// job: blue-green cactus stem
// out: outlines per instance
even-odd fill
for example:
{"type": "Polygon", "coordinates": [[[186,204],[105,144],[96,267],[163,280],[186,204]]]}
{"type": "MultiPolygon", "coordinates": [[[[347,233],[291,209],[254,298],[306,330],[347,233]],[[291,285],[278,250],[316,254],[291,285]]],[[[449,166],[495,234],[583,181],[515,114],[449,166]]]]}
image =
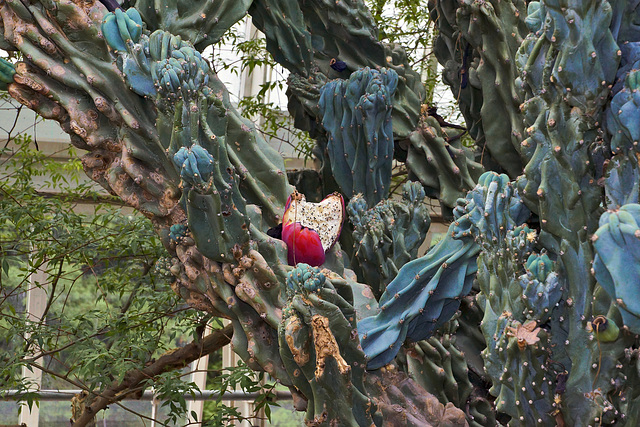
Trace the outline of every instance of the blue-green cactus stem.
{"type": "Polygon", "coordinates": [[[351,74],[348,80],[334,80],[328,83],[322,88],[319,102],[322,124],[329,134],[328,150],[333,174],[345,195],[350,198],[357,194],[362,194],[370,207],[387,197],[390,185],[394,143],[391,118],[393,106],[393,96],[397,87],[398,77],[396,71],[384,69],[373,70],[366,67],[351,74]]]}
{"type": "Polygon", "coordinates": [[[368,369],[377,369],[393,360],[406,338],[417,341],[427,338],[453,315],[458,308],[460,298],[469,293],[477,269],[476,258],[481,246],[475,241],[474,236],[483,236],[483,240],[491,242],[505,236],[508,231],[523,223],[530,214],[505,175],[488,172],[481,176],[475,189],[469,192],[465,200],[461,200],[458,208],[454,211],[455,219],[444,238],[424,256],[404,265],[394,280],[388,285],[379,302],[379,313],[375,316],[363,319],[358,326],[363,348],[368,358],[368,369]]]}
{"type": "Polygon", "coordinates": [[[482,352],[485,371],[492,383],[490,393],[496,397],[496,409],[512,417],[514,425],[545,425],[553,421],[549,414],[553,405],[553,386],[555,378],[553,366],[549,360],[550,338],[539,326],[548,322],[555,310],[562,293],[557,274],[552,271],[554,264],[546,255],[531,254],[531,250],[537,242],[537,233],[525,225],[510,230],[503,237],[495,238],[488,234],[479,236],[483,249],[478,258],[477,284],[479,289],[476,299],[484,314],[480,324],[487,346],[482,352]]]}
{"type": "Polygon", "coordinates": [[[420,113],[420,106],[425,98],[425,90],[418,73],[412,69],[404,49],[398,44],[386,45],[378,41],[378,32],[371,14],[361,0],[341,0],[334,2],[318,0],[300,2],[255,0],[249,10],[256,27],[266,34],[268,51],[293,74],[289,77],[289,110],[295,118],[296,126],[315,133],[317,128],[319,89],[330,79],[337,78],[346,79],[353,71],[366,67],[373,69],[381,67],[394,70],[399,75],[398,88],[394,96],[393,131],[396,139],[405,138],[415,129],[420,113]],[[341,72],[331,69],[330,64],[333,59],[344,62],[347,68],[341,72]]]}
{"type": "Polygon", "coordinates": [[[156,2],[149,0],[134,0],[129,3],[138,10],[149,31],[162,30],[179,36],[184,40],[188,40],[201,52],[207,47],[218,42],[222,38],[223,34],[245,15],[251,3],[249,0],[222,1],[208,0],[204,1],[178,0],[163,3],[160,8],[156,2]]]}
{"type": "Polygon", "coordinates": [[[199,145],[194,144],[191,148],[182,147],[174,156],[174,164],[180,171],[181,178],[186,185],[193,187],[199,190],[203,193],[207,193],[211,188],[213,175],[215,168],[214,161],[214,157],[199,145]]]}
{"type": "Polygon", "coordinates": [[[106,15],[103,21],[101,29],[106,42],[114,51],[127,51],[127,44],[138,43],[142,34],[142,19],[138,11],[134,8],[130,8],[124,13],[120,8],[106,15]]]}
{"type": "Polygon", "coordinates": [[[563,300],[570,304],[562,316],[552,315],[552,342],[557,343],[554,359],[561,360],[569,373],[561,411],[576,424],[593,424],[603,409],[596,401],[585,397],[599,387],[605,393],[612,385],[602,382],[602,376],[610,378],[609,366],[595,371],[592,366],[602,353],[603,360],[615,359],[620,350],[617,346],[606,354],[600,352],[585,324],[592,318],[593,297],[598,287],[589,272],[594,252],[588,237],[597,229],[597,220],[601,212],[602,187],[598,186],[598,179],[602,176],[603,162],[597,151],[602,133],[600,126],[605,120],[603,112],[615,80],[621,55],[611,30],[612,10],[610,3],[605,1],[585,1],[568,6],[555,0],[529,4],[532,14],[527,22],[532,31],[520,48],[517,60],[522,73],[522,82],[526,95],[522,110],[528,136],[521,144],[521,154],[527,162],[521,188],[526,204],[540,217],[540,242],[558,264],[558,270],[564,278],[563,300]]]}
{"type": "Polygon", "coordinates": [[[544,252],[542,255],[536,254],[531,254],[528,259],[525,265],[527,272],[519,278],[520,285],[523,291],[522,297],[528,310],[527,314],[527,318],[532,318],[543,324],[549,319],[551,312],[562,297],[562,285],[559,277],[557,273],[553,271],[555,265],[544,252]]]}
{"type": "Polygon", "coordinates": [[[496,398],[496,411],[511,415],[514,425],[545,426],[553,422],[550,415],[553,407],[554,381],[554,375],[548,365],[548,336],[545,330],[538,327],[535,322],[523,324],[515,320],[509,318],[507,312],[497,317],[496,328],[496,333],[488,344],[487,352],[492,352],[498,360],[486,358],[487,371],[500,371],[500,375],[490,391],[496,398]],[[497,361],[497,366],[492,365],[497,361]]]}
{"type": "Polygon", "coordinates": [[[277,223],[282,212],[282,207],[291,188],[286,182],[282,160],[255,131],[254,126],[245,120],[233,109],[223,85],[210,71],[207,63],[190,44],[167,32],[156,31],[148,37],[144,33],[137,44],[131,44],[126,52],[121,52],[124,75],[133,90],[142,95],[157,94],[152,97],[160,108],[157,122],[160,132],[162,146],[177,164],[186,186],[185,191],[194,188],[202,194],[185,198],[190,201],[190,212],[197,215],[199,221],[212,227],[198,243],[206,246],[209,242],[226,240],[225,249],[216,244],[202,250],[215,259],[229,259],[229,251],[233,243],[231,235],[235,233],[239,238],[238,243],[247,242],[248,229],[244,211],[245,199],[260,206],[271,224],[277,223]],[[139,66],[134,74],[128,74],[126,66],[134,55],[139,66]],[[227,145],[227,139],[235,141],[235,150],[227,145]],[[204,207],[215,209],[219,206],[220,211],[204,212],[204,207]],[[231,229],[220,228],[225,221],[231,229]],[[148,90],[151,81],[153,91],[148,90]],[[254,155],[259,151],[261,156],[254,155]]]}
{"type": "Polygon", "coordinates": [[[596,254],[593,266],[596,279],[618,306],[625,326],[635,333],[640,333],[640,299],[638,295],[639,289],[637,285],[640,278],[640,205],[636,204],[622,206],[619,211],[610,211],[603,214],[600,220],[600,227],[593,237],[593,244],[596,254]]]}
{"type": "Polygon", "coordinates": [[[253,2],[250,11],[255,25],[266,33],[267,47],[277,62],[293,72],[305,77],[309,75],[312,67],[314,50],[312,37],[306,25],[302,11],[297,3],[284,0],[278,0],[269,3],[261,1],[253,2]]]}
{"type": "Polygon", "coordinates": [[[640,202],[640,170],[635,151],[631,151],[627,153],[620,153],[613,156],[608,162],[606,166],[606,173],[604,181],[607,206],[610,209],[616,209],[627,204],[634,204],[640,202]]]}
{"type": "Polygon", "coordinates": [[[286,285],[287,296],[291,298],[297,294],[307,295],[310,292],[316,292],[321,288],[322,288],[326,280],[325,276],[320,271],[318,268],[314,268],[304,263],[298,263],[294,269],[288,274],[286,285]]]}
{"type": "Polygon", "coordinates": [[[186,224],[175,224],[170,227],[170,233],[169,238],[173,244],[178,244],[183,243],[190,233],[186,224]]]}
{"type": "MultiPolygon", "coordinates": [[[[636,118],[637,112],[640,107],[640,99],[637,95],[637,90],[640,86],[640,74],[637,70],[633,69],[622,75],[618,72],[618,90],[613,97],[606,111],[606,127],[611,137],[610,148],[614,156],[606,166],[605,188],[610,208],[617,208],[626,204],[638,202],[639,194],[638,183],[640,179],[640,168],[637,161],[638,145],[640,138],[640,130],[636,118]]],[[[640,51],[636,58],[640,62],[640,51]]],[[[630,53],[627,47],[625,52],[630,53]]],[[[626,60],[632,60],[628,56],[626,60]]]]}
{"type": "Polygon", "coordinates": [[[427,391],[437,397],[441,403],[446,405],[450,403],[460,408],[465,408],[468,424],[473,427],[482,427],[495,424],[495,417],[489,401],[479,396],[471,398],[474,387],[470,380],[469,369],[466,361],[475,355],[460,350],[457,339],[458,323],[456,315],[433,336],[426,340],[420,341],[410,346],[406,346],[397,357],[401,365],[406,365],[408,374],[427,391]]]}
{"type": "Polygon", "coordinates": [[[501,168],[513,178],[521,173],[522,164],[518,154],[520,140],[524,132],[519,107],[522,100],[520,89],[515,83],[518,72],[515,60],[516,52],[527,32],[524,20],[526,16],[524,1],[503,1],[493,0],[482,2],[467,0],[460,3],[441,1],[430,3],[431,14],[439,29],[434,46],[434,53],[444,68],[443,79],[451,88],[454,96],[458,101],[470,132],[482,153],[480,159],[486,168],[501,168]]]}
{"type": "Polygon", "coordinates": [[[13,77],[15,74],[15,66],[11,63],[0,57],[0,90],[7,90],[8,84],[13,83],[13,77]]]}

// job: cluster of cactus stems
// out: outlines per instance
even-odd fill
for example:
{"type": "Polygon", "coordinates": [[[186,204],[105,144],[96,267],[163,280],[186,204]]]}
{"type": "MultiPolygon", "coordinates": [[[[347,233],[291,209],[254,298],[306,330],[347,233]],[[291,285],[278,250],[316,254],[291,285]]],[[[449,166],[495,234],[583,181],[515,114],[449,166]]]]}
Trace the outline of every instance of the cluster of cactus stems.
{"type": "Polygon", "coordinates": [[[419,74],[412,70],[402,47],[380,43],[373,19],[360,0],[173,1],[162,4],[145,0],[130,1],[130,9],[108,12],[98,1],[0,2],[0,47],[21,51],[23,60],[15,65],[0,59],[0,88],[44,117],[57,120],[75,145],[87,151],[82,162],[89,177],[151,219],[171,255],[157,270],[174,278],[173,287],[192,307],[232,321],[234,349],[252,369],[265,371],[292,391],[297,410],[306,410],[309,425],[637,425],[640,421],[640,305],[638,299],[640,274],[640,120],[640,30],[638,1],[437,0],[429,3],[438,34],[433,48],[477,146],[464,147],[457,133],[430,116],[419,74]],[[340,190],[334,199],[348,202],[346,224],[321,224],[324,206],[294,201],[313,221],[288,212],[294,187],[288,183],[282,158],[231,104],[228,93],[201,53],[248,12],[267,39],[267,49],[289,72],[289,108],[297,126],[317,138],[322,193],[340,190]],[[425,198],[437,199],[451,223],[445,237],[423,254],[417,254],[431,224],[425,198]],[[291,244],[307,228],[320,242],[318,267],[305,264],[291,244]],[[401,198],[390,195],[392,161],[405,163],[410,179],[401,198]],[[284,241],[272,233],[285,216],[294,233],[284,241]],[[341,228],[344,244],[334,243],[341,228]]]}

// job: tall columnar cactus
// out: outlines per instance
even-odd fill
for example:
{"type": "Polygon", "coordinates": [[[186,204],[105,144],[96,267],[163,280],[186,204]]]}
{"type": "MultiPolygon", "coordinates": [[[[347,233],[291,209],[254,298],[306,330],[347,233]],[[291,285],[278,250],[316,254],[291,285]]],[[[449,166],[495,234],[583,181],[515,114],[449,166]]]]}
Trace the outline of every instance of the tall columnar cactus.
{"type": "Polygon", "coordinates": [[[401,47],[381,44],[371,15],[359,0],[293,2],[285,0],[169,2],[160,7],[146,0],[130,2],[135,8],[108,13],[98,2],[37,1],[0,3],[2,47],[21,51],[23,60],[14,65],[0,59],[0,87],[44,117],[58,120],[75,145],[89,152],[82,159],[88,176],[151,219],[171,255],[157,269],[174,278],[173,288],[194,308],[232,321],[234,350],[254,369],[264,371],[290,388],[311,424],[346,425],[429,424],[474,425],[637,425],[640,420],[637,284],[640,170],[638,166],[640,57],[639,2],[595,0],[578,2],[501,0],[429,2],[439,32],[434,49],[477,146],[469,148],[425,113],[423,86],[401,47]],[[287,182],[282,158],[232,106],[228,93],[201,53],[248,11],[267,38],[267,48],[289,71],[289,107],[297,125],[317,138],[323,188],[341,189],[349,205],[355,254],[350,260],[336,241],[337,232],[324,242],[320,235],[342,221],[319,214],[311,221],[285,212],[286,200],[304,200],[287,182]],[[436,199],[453,220],[444,238],[420,258],[417,253],[429,225],[424,196],[436,199]],[[389,194],[392,161],[405,165],[411,180],[401,201],[389,194]],[[291,234],[276,232],[284,216],[285,226],[314,237],[318,254],[292,243],[291,234]],[[312,257],[317,267],[298,263],[312,257]]]}
{"type": "Polygon", "coordinates": [[[393,156],[393,135],[391,118],[393,107],[392,101],[397,85],[398,77],[395,71],[384,69],[377,71],[366,67],[351,74],[348,80],[333,80],[322,87],[319,102],[322,123],[329,135],[327,148],[333,174],[343,193],[350,197],[362,194],[366,202],[371,206],[388,197],[390,187],[393,156]]]}

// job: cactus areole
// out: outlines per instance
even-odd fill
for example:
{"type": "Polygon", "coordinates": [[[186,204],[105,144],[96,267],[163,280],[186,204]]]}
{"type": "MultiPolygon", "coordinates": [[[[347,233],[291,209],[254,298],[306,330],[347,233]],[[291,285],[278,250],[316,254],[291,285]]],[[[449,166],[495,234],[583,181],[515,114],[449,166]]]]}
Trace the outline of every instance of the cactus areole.
{"type": "Polygon", "coordinates": [[[340,235],[345,214],[345,210],[343,197],[338,193],[331,194],[318,203],[307,202],[304,195],[296,191],[289,196],[285,208],[285,212],[283,217],[282,238],[288,249],[288,261],[291,266],[301,262],[317,267],[325,262],[325,254],[335,243],[340,235]]]}

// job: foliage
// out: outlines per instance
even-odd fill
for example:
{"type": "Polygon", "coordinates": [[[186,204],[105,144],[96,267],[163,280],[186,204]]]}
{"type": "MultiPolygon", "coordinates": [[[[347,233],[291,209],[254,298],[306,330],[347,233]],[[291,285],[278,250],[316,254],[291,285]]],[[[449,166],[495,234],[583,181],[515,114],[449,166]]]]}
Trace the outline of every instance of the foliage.
{"type": "MultiPolygon", "coordinates": [[[[30,406],[37,402],[37,395],[22,375],[22,368],[43,370],[45,388],[77,388],[99,392],[113,383],[120,382],[129,371],[149,364],[166,351],[197,337],[210,316],[188,308],[172,290],[159,262],[167,256],[148,220],[119,206],[115,199],[97,191],[92,183],[81,177],[81,162],[75,158],[75,148],[47,155],[35,148],[31,136],[19,133],[3,151],[0,178],[0,240],[2,271],[0,278],[0,367],[0,390],[17,389],[30,406]],[[26,293],[33,288],[42,289],[47,295],[44,322],[25,319],[26,293]],[[47,277],[41,282],[31,282],[29,276],[38,273],[47,277]]],[[[197,391],[192,383],[185,382],[185,371],[172,371],[151,379],[141,387],[154,387],[158,397],[169,408],[165,422],[175,425],[186,415],[186,403],[182,395],[197,391]]],[[[247,377],[248,385],[255,384],[247,377]]],[[[228,383],[217,383],[222,388],[228,383]]]]}
{"type": "MultiPolygon", "coordinates": [[[[253,403],[256,412],[263,410],[265,415],[270,422],[271,418],[271,406],[279,406],[274,400],[275,396],[274,392],[276,387],[276,382],[267,383],[264,372],[255,372],[240,360],[238,366],[224,369],[215,379],[214,385],[216,389],[223,390],[241,390],[248,393],[260,393],[253,403]]],[[[234,422],[245,421],[250,421],[250,419],[242,415],[236,407],[229,407],[223,404],[224,395],[220,395],[213,401],[209,402],[209,410],[205,410],[203,417],[204,425],[211,426],[230,425],[234,422]]]]}

